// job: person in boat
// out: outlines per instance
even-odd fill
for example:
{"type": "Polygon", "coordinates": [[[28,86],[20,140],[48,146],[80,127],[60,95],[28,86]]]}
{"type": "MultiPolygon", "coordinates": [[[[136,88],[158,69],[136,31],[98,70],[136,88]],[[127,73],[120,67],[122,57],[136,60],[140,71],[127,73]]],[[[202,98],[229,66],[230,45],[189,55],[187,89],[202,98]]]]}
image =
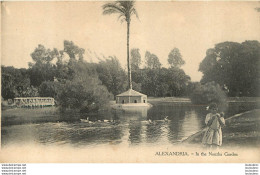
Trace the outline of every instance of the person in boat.
{"type": "Polygon", "coordinates": [[[213,147],[217,148],[222,145],[222,129],[220,128],[224,127],[225,124],[224,113],[219,114],[218,112],[218,108],[216,103],[212,103],[209,107],[210,113],[207,114],[205,119],[205,123],[207,127],[207,129],[202,139],[202,143],[208,147],[210,148],[213,147]]]}

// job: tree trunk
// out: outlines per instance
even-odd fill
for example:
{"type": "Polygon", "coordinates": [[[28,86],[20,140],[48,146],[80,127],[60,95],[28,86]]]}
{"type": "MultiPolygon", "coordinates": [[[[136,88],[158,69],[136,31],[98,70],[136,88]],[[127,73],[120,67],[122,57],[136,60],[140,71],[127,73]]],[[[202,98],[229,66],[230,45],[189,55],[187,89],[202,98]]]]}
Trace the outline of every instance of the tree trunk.
{"type": "Polygon", "coordinates": [[[127,61],[128,75],[128,81],[129,89],[132,89],[132,84],[131,71],[131,67],[129,55],[129,37],[130,25],[130,21],[127,21],[127,61]]]}

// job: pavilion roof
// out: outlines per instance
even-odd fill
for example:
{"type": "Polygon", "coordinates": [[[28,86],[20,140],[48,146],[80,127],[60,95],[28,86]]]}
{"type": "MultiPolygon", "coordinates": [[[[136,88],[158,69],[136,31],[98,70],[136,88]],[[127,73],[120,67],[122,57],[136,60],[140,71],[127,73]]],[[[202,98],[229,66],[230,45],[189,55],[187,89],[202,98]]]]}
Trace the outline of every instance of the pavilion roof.
{"type": "Polygon", "coordinates": [[[127,91],[117,95],[117,97],[124,96],[146,96],[146,95],[136,91],[132,89],[130,89],[127,91]]]}

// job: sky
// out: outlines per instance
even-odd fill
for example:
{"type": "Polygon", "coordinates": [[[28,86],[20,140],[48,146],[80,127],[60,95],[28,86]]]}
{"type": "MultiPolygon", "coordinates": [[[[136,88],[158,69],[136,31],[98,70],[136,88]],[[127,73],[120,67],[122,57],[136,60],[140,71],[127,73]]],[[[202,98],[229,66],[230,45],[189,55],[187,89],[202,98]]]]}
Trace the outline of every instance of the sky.
{"type": "MultiPolygon", "coordinates": [[[[214,47],[215,44],[226,41],[241,42],[248,40],[256,40],[260,41],[260,13],[254,9],[260,6],[260,2],[225,2],[221,1],[217,2],[157,2],[159,1],[148,2],[136,1],[136,8],[138,12],[139,18],[132,17],[130,29],[130,48],[139,48],[142,56],[142,61],[144,61],[145,52],[149,51],[157,56],[164,67],[168,67],[167,61],[169,52],[175,47],[179,49],[186,63],[182,68],[190,76],[192,81],[198,81],[202,78],[202,73],[198,71],[199,65],[206,55],[206,50],[214,47]]],[[[13,66],[17,68],[28,68],[28,62],[32,61],[30,55],[37,46],[41,44],[48,48],[54,48],[63,49],[63,41],[68,40],[72,41],[77,45],[86,50],[84,60],[91,62],[98,62],[94,55],[103,56],[116,56],[120,61],[123,68],[126,69],[126,23],[122,23],[117,19],[117,15],[102,15],[102,5],[107,2],[98,1],[100,2],[6,2],[2,3],[1,12],[2,15],[1,38],[2,45],[1,50],[1,64],[7,66],[13,66]]]]}

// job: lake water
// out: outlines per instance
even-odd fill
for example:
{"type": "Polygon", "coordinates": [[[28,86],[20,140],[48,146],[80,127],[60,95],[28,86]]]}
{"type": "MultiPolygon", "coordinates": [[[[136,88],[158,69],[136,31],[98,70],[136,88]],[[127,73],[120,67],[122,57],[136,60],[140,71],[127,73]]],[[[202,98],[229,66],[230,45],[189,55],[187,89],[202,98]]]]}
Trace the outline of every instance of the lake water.
{"type": "MultiPolygon", "coordinates": [[[[109,114],[105,114],[98,116],[91,116],[92,123],[82,122],[47,122],[43,123],[2,126],[2,146],[6,146],[13,143],[18,144],[36,143],[46,145],[69,145],[75,147],[92,147],[108,145],[116,145],[139,146],[145,145],[145,146],[168,145],[175,144],[200,130],[204,127],[204,121],[207,111],[205,110],[206,106],[198,106],[187,104],[171,103],[154,103],[150,109],[137,109],[134,111],[129,112],[123,111],[113,111],[109,114]],[[113,122],[102,121],[103,119],[113,121],[113,122]],[[168,116],[168,121],[163,120],[168,116]]],[[[230,103],[226,113],[226,117],[242,112],[256,108],[257,108],[256,104],[248,103],[230,103]]]]}

